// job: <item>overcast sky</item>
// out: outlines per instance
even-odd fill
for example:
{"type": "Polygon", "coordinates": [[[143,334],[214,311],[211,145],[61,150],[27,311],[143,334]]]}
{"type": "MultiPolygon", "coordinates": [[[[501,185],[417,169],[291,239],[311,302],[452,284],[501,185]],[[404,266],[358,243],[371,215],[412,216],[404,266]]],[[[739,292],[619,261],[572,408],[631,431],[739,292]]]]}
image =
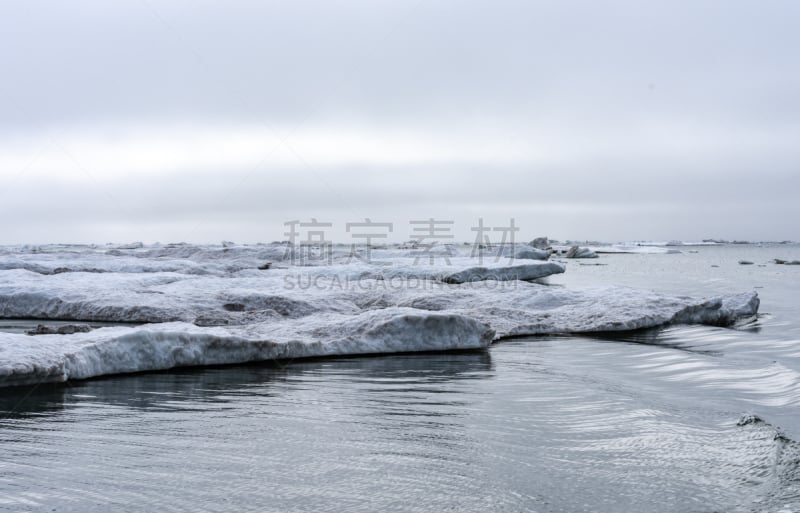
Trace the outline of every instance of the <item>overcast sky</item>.
{"type": "Polygon", "coordinates": [[[761,240],[799,239],[800,198],[800,3],[793,0],[525,1],[192,1],[188,0],[3,1],[0,13],[0,243],[145,241],[252,242],[284,239],[284,221],[315,219],[335,224],[330,237],[346,241],[346,221],[394,222],[393,239],[406,240],[413,233],[409,221],[430,218],[452,220],[455,238],[469,240],[479,217],[487,226],[504,227],[514,218],[522,240],[545,234],[558,239],[651,240],[719,238],[761,240]]]}

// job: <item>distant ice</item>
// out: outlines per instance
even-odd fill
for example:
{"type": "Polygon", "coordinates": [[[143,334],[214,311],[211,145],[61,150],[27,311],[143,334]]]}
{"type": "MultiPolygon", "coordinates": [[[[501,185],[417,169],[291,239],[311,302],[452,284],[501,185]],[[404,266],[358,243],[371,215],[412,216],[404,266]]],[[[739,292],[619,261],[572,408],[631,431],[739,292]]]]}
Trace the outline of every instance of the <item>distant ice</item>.
{"type": "Polygon", "coordinates": [[[575,245],[568,250],[565,255],[566,258],[577,259],[581,259],[598,258],[598,255],[594,251],[587,247],[580,247],[575,245]]]}
{"type": "Polygon", "coordinates": [[[643,245],[617,244],[616,245],[602,246],[592,246],[590,249],[599,254],[606,253],[623,253],[646,254],[681,254],[680,250],[673,248],[655,246],[643,245]]]}
{"type": "Polygon", "coordinates": [[[518,280],[527,281],[542,278],[555,274],[563,273],[565,270],[564,266],[556,263],[547,263],[545,264],[533,264],[498,267],[473,267],[454,273],[446,275],[443,279],[444,282],[452,284],[470,283],[471,282],[491,280],[502,281],[518,280]]]}

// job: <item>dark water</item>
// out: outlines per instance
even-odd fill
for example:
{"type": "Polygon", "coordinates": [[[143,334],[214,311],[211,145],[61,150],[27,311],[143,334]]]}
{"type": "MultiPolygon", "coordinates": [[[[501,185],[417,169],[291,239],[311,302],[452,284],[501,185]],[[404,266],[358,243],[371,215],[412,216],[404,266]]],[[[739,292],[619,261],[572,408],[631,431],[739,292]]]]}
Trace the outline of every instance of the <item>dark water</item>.
{"type": "Polygon", "coordinates": [[[758,288],[763,301],[761,318],[734,330],[691,326],[605,337],[551,337],[508,340],[482,352],[331,359],[114,377],[1,395],[0,511],[225,511],[636,511],[800,511],[800,368],[800,268],[765,264],[770,257],[789,258],[798,248],[743,248],[696,248],[700,252],[677,255],[613,255],[597,260],[607,266],[581,266],[571,261],[567,274],[551,281],[551,286],[625,284],[696,296],[758,288]],[[752,266],[738,266],[742,258],[758,262],[752,266]]]}

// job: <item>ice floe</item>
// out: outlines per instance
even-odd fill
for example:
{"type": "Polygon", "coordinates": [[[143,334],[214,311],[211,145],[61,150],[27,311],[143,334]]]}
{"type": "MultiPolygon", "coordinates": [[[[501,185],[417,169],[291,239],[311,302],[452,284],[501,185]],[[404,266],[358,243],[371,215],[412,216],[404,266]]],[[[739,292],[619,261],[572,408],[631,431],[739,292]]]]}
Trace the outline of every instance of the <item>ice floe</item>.
{"type": "Polygon", "coordinates": [[[577,246],[573,246],[566,252],[565,257],[573,259],[586,258],[598,258],[598,255],[588,247],[581,247],[577,246]]]}
{"type": "Polygon", "coordinates": [[[183,366],[220,364],[332,355],[485,348],[493,341],[511,336],[632,330],[676,323],[727,325],[758,312],[759,300],[755,293],[709,298],[680,297],[621,287],[574,289],[544,285],[535,281],[566,270],[560,263],[469,255],[465,249],[452,245],[429,251],[403,246],[389,246],[373,250],[368,259],[347,246],[333,246],[324,258],[299,258],[296,249],[280,244],[241,246],[227,243],[223,246],[164,245],[5,247],[0,252],[0,318],[133,323],[143,325],[102,327],[89,331],[42,327],[34,337],[18,333],[0,333],[0,386],[86,378],[108,374],[166,369],[183,366]]]}
{"type": "Polygon", "coordinates": [[[33,337],[18,334],[0,333],[0,385],[9,386],[82,379],[104,375],[166,369],[188,366],[228,364],[319,356],[485,348],[491,343],[494,333],[488,326],[465,316],[451,313],[429,312],[406,308],[387,308],[349,316],[327,313],[297,322],[280,321],[242,326],[203,328],[187,323],[150,324],[138,327],[112,327],[71,335],[44,335],[33,337]]]}

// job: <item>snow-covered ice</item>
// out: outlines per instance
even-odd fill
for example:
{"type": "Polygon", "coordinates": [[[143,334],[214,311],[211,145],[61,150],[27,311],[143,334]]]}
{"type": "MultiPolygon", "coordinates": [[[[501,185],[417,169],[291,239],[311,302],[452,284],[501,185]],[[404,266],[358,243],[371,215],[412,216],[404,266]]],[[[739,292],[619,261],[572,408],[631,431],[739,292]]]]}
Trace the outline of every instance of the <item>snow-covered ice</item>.
{"type": "Polygon", "coordinates": [[[104,327],[85,333],[36,335],[0,333],[0,386],[86,378],[99,375],[173,368],[181,366],[221,364],[316,356],[485,348],[493,341],[511,336],[631,330],[676,323],[727,325],[757,312],[759,301],[755,293],[709,298],[676,297],[621,286],[573,290],[530,281],[565,271],[561,263],[489,258],[479,261],[465,248],[446,246],[422,254],[415,248],[392,246],[373,250],[368,262],[348,246],[335,246],[324,259],[295,260],[285,244],[242,246],[227,243],[223,246],[167,245],[5,247],[0,250],[0,318],[25,318],[139,323],[143,325],[104,327]]]}
{"type": "Polygon", "coordinates": [[[518,280],[527,281],[546,277],[555,274],[563,273],[565,270],[564,266],[553,262],[544,264],[535,264],[519,265],[500,267],[471,267],[467,269],[447,275],[443,279],[444,282],[452,284],[458,284],[489,280],[504,281],[518,280]]]}
{"type": "Polygon", "coordinates": [[[103,375],[165,369],[187,366],[228,364],[293,358],[397,352],[485,348],[491,343],[494,333],[487,325],[462,315],[394,307],[351,315],[336,314],[328,312],[296,322],[284,319],[231,327],[200,327],[184,322],[153,324],[136,327],[112,327],[71,335],[52,335],[32,336],[0,333],[0,384],[7,386],[81,379],[103,375]]]}
{"type": "Polygon", "coordinates": [[[566,253],[564,257],[574,259],[589,258],[596,258],[599,256],[593,251],[587,247],[580,247],[576,245],[571,247],[566,253]]]}

